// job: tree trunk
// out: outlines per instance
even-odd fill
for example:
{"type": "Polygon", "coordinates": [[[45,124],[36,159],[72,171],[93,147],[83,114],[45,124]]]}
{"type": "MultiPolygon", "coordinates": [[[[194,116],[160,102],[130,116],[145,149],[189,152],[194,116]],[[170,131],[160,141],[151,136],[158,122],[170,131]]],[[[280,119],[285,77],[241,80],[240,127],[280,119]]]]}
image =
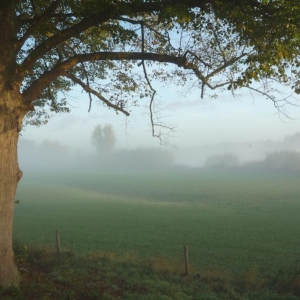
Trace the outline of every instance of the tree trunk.
{"type": "Polygon", "coordinates": [[[0,286],[7,287],[14,285],[14,286],[18,286],[21,277],[20,276],[15,263],[12,246],[13,216],[14,212],[15,196],[18,183],[22,176],[22,173],[19,168],[17,154],[17,143],[22,120],[24,115],[19,113],[17,109],[9,110],[0,105],[0,286]]]}
{"type": "Polygon", "coordinates": [[[6,287],[13,286],[18,286],[21,278],[15,263],[12,246],[13,218],[14,210],[15,196],[18,183],[22,176],[21,172],[18,165],[17,150],[18,139],[22,124],[23,117],[29,110],[28,105],[26,106],[20,93],[21,81],[21,74],[18,72],[16,59],[18,46],[18,33],[20,26],[16,13],[15,4],[18,2],[14,0],[0,0],[0,93],[0,286],[6,287]]]}

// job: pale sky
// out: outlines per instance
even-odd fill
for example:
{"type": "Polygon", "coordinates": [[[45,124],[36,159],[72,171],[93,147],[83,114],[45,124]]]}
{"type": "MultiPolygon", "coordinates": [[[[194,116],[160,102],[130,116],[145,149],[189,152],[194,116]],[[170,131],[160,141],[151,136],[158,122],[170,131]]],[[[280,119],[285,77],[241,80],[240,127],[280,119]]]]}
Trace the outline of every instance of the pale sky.
{"type": "MultiPolygon", "coordinates": [[[[287,107],[291,119],[279,117],[273,103],[257,95],[252,96],[246,91],[242,91],[241,97],[235,98],[228,92],[220,93],[217,99],[207,97],[200,100],[200,90],[184,96],[179,94],[174,87],[160,89],[156,99],[159,104],[164,107],[162,122],[176,126],[174,137],[170,139],[170,143],[179,149],[187,147],[195,147],[226,142],[233,143],[239,143],[257,141],[269,139],[274,140],[281,140],[286,135],[290,135],[300,131],[300,108],[292,106],[287,107]]],[[[72,99],[68,99],[72,106],[71,113],[54,115],[48,124],[39,128],[28,126],[22,134],[23,138],[39,142],[47,139],[56,140],[74,149],[80,149],[84,151],[91,151],[91,133],[97,124],[104,125],[109,123],[113,124],[117,139],[117,148],[160,147],[159,140],[152,137],[148,111],[141,107],[133,108],[131,116],[127,118],[121,114],[117,116],[115,112],[95,103],[88,114],[88,98],[86,93],[78,93],[72,93],[72,99]]]]}

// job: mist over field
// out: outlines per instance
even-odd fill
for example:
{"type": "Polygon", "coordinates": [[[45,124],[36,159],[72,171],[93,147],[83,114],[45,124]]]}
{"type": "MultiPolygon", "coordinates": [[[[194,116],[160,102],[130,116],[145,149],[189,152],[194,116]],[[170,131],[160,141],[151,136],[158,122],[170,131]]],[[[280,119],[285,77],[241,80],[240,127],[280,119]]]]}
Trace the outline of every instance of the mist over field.
{"type": "Polygon", "coordinates": [[[226,143],[214,144],[198,147],[185,147],[180,148],[168,147],[144,148],[125,149],[117,148],[116,150],[113,144],[108,152],[95,147],[91,152],[74,149],[59,141],[46,139],[40,142],[36,142],[25,138],[20,138],[19,145],[19,158],[20,166],[26,176],[26,173],[63,172],[73,171],[84,172],[127,171],[140,170],[138,171],[157,170],[166,170],[182,168],[205,168],[222,169],[226,168],[255,169],[282,169],[285,171],[289,169],[294,170],[300,170],[300,131],[294,134],[285,136],[280,140],[271,140],[259,141],[248,143],[226,143]]]}
{"type": "MultiPolygon", "coordinates": [[[[29,248],[33,245],[43,245],[52,260],[55,255],[55,232],[59,230],[61,250],[72,259],[90,257],[93,269],[97,265],[97,272],[106,278],[113,266],[119,267],[124,263],[126,281],[136,276],[136,283],[142,281],[136,270],[144,270],[145,274],[184,276],[183,247],[188,247],[190,269],[189,282],[195,281],[197,288],[203,286],[202,277],[213,285],[224,280],[224,285],[237,284],[261,291],[265,278],[270,278],[267,284],[290,289],[292,281],[294,290],[299,291],[299,252],[300,238],[298,233],[300,225],[299,213],[300,177],[300,132],[275,140],[256,141],[249,143],[219,143],[196,147],[175,148],[169,147],[153,147],[119,148],[112,126],[108,124],[103,126],[98,125],[89,136],[90,150],[78,150],[67,142],[53,139],[33,140],[21,138],[19,142],[19,160],[24,176],[19,185],[16,197],[14,229],[14,239],[29,248]]],[[[47,283],[51,277],[55,282],[64,279],[72,263],[65,268],[59,265],[59,271],[45,274],[47,283]]],[[[260,299],[288,299],[262,295],[260,299]]],[[[233,299],[231,295],[227,299],[233,299]]]]}
{"type": "Polygon", "coordinates": [[[100,153],[95,152],[87,153],[70,149],[68,146],[62,144],[57,141],[52,141],[46,140],[40,143],[36,143],[30,140],[20,139],[19,146],[19,164],[24,173],[66,172],[70,171],[87,172],[119,171],[120,170],[126,171],[135,170],[154,170],[167,169],[174,165],[174,155],[169,151],[165,149],[145,148],[141,148],[132,150],[122,149],[116,150],[110,153],[100,153]]]}
{"type": "Polygon", "coordinates": [[[260,141],[237,143],[217,143],[200,147],[190,147],[179,149],[176,154],[176,162],[191,167],[202,167],[210,156],[229,154],[236,156],[241,165],[252,161],[262,161],[267,154],[275,152],[290,151],[300,151],[300,133],[298,132],[292,135],[285,135],[282,139],[274,140],[269,139],[260,141]]]}

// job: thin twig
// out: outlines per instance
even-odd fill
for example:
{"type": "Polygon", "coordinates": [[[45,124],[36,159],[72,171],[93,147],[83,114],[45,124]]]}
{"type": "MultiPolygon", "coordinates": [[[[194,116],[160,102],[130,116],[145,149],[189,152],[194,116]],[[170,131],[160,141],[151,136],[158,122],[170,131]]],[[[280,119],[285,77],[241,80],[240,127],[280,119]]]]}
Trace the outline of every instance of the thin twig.
{"type": "Polygon", "coordinates": [[[193,56],[194,56],[194,58],[192,62],[193,64],[194,60],[195,59],[196,59],[202,63],[203,65],[204,63],[204,66],[212,68],[213,67],[209,64],[205,62],[198,56],[196,54],[189,50],[186,50],[183,56],[184,57],[186,58],[187,54],[189,54],[193,56]]]}

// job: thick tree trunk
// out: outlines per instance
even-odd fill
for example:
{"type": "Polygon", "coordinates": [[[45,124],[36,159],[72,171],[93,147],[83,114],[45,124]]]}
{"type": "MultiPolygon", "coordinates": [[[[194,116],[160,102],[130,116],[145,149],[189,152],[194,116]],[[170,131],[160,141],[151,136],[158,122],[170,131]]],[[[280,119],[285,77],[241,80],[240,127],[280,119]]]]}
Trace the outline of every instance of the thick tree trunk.
{"type": "Polygon", "coordinates": [[[15,195],[18,183],[22,176],[22,173],[19,168],[17,154],[17,145],[22,116],[14,110],[12,111],[8,111],[0,107],[0,286],[7,287],[13,285],[18,286],[20,278],[14,259],[12,244],[13,218],[14,211],[15,195]]]}
{"type": "Polygon", "coordinates": [[[19,22],[16,15],[15,4],[17,1],[0,0],[0,97],[0,286],[7,287],[13,285],[18,286],[20,280],[20,276],[14,260],[12,245],[13,218],[14,210],[15,195],[18,183],[22,175],[18,165],[17,150],[17,144],[23,118],[28,110],[20,93],[21,80],[20,73],[17,68],[17,64],[16,60],[18,40],[17,34],[19,30],[19,22]]]}

